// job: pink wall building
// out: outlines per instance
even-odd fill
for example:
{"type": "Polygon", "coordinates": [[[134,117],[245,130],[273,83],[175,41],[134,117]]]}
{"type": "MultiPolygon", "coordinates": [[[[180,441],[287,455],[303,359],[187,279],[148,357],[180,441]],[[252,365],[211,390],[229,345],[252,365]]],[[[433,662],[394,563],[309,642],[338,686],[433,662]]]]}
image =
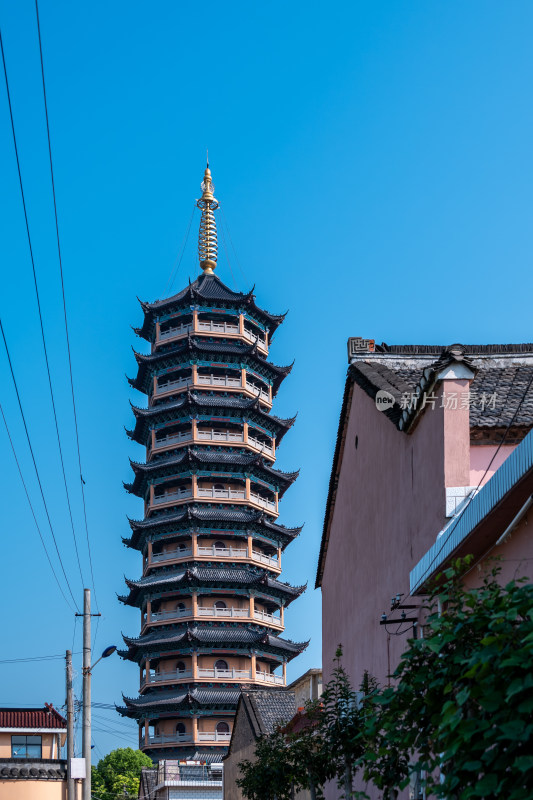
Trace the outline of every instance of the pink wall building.
{"type": "Polygon", "coordinates": [[[329,489],[317,577],[323,600],[323,680],[329,680],[336,647],[343,644],[343,662],[355,685],[367,669],[383,684],[398,662],[409,632],[404,636],[391,635],[399,626],[380,626],[381,615],[399,616],[391,610],[391,598],[401,594],[416,606],[430,579],[457,555],[474,554],[475,561],[466,581],[476,583],[488,556],[502,556],[502,579],[533,574],[533,510],[529,509],[533,488],[533,386],[533,345],[431,346],[377,346],[372,340],[350,339],[348,372],[329,489]]]}

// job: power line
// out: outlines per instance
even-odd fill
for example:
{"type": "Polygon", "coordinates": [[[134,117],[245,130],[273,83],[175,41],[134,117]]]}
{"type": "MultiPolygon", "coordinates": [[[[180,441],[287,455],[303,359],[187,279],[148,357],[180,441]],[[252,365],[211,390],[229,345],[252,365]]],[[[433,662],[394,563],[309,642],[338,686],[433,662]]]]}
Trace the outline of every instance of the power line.
{"type": "Polygon", "coordinates": [[[2,406],[0,405],[0,411],[4,424],[15,461],[24,490],[35,524],[37,530],[49,564],[60,591],[68,606],[72,609],[71,605],[65,594],[55,571],[42,534],[27,488],[9,429],[2,406]]]}
{"type": "Polygon", "coordinates": [[[60,275],[66,340],[73,412],[81,491],[85,528],[91,577],[96,606],[98,611],[98,603],[96,593],[88,525],[83,476],[82,471],[81,456],[77,415],[73,376],[66,300],[60,241],[58,217],[55,187],[50,131],[45,80],[43,55],[38,4],[38,0],[35,1],[42,81],[49,157],[53,203],[60,275]]]}
{"type": "Polygon", "coordinates": [[[42,341],[48,379],[60,459],[63,478],[77,561],[82,582],[84,584],[76,537],[64,462],[52,383],[45,336],[35,265],[24,192],[18,151],[7,71],[2,37],[0,32],[0,47],[2,55],[3,66],[13,139],[23,208],[35,289],[42,341]]]}
{"type": "Polygon", "coordinates": [[[16,394],[19,408],[22,418],[28,444],[36,475],[46,515],[61,568],[74,604],[77,607],[76,601],[65,570],[53,528],[46,501],[31,441],[29,434],[17,384],[5,335],[1,319],[0,320],[0,330],[4,344],[8,360],[10,371],[16,394]]]}

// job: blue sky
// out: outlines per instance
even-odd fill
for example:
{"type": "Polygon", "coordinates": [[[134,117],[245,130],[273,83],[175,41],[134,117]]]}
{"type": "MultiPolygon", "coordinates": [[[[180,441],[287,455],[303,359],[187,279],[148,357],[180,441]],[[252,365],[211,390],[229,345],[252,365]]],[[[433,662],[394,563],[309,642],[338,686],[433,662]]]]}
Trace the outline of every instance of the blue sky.
{"type": "MultiPolygon", "coordinates": [[[[142,321],[136,296],[150,301],[162,296],[179,253],[199,188],[208,146],[216,189],[239,261],[221,245],[218,275],[233,288],[255,287],[259,304],[274,312],[291,310],[270,351],[273,362],[296,363],[275,404],[275,414],[299,418],[278,452],[280,469],[301,468],[301,477],[283,500],[281,522],[306,526],[284,558],[284,578],[294,584],[310,583],[307,592],[287,613],[287,637],[312,643],[289,670],[290,679],[320,662],[320,594],[313,589],[326,494],[347,362],[346,339],[353,334],[391,343],[530,342],[533,235],[532,159],[533,7],[530,2],[383,2],[159,3],[41,0],[40,11],[79,421],[100,622],[97,650],[139,630],[139,614],[117,603],[124,576],[140,575],[140,557],[120,543],[128,531],[126,516],[141,517],[141,502],[123,492],[122,481],[129,479],[128,457],[140,459],[143,453],[123,432],[133,422],[128,401],[143,402],[124,380],[136,370],[131,348],[142,346],[129,327],[142,321]]],[[[84,569],[88,573],[78,485],[50,187],[33,1],[1,1],[0,14],[49,351],[84,569]]],[[[57,535],[75,594],[81,595],[53,427],[4,86],[0,86],[0,237],[2,272],[0,310],[57,535]]],[[[22,491],[5,433],[0,430],[3,566],[0,598],[4,611],[1,660],[63,653],[69,646],[81,650],[80,629],[53,582],[22,491]]],[[[1,666],[0,706],[64,702],[62,662],[58,660],[1,666]]],[[[108,705],[138,691],[138,669],[114,656],[94,670],[94,701],[108,705]]],[[[4,352],[0,352],[0,396],[48,543],[46,529],[4,352]]],[[[135,726],[105,709],[94,709],[96,757],[118,745],[136,744],[135,726]]],[[[196,275],[196,217],[173,288],[177,290],[196,275]]],[[[74,656],[79,686],[80,654],[74,656]]]]}

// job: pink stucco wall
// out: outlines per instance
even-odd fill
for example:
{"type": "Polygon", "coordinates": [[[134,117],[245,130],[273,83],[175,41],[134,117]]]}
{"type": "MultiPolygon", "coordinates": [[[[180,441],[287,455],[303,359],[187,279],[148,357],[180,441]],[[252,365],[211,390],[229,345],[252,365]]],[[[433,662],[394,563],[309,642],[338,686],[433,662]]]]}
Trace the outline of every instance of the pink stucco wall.
{"type": "Polygon", "coordinates": [[[514,450],[517,445],[502,445],[498,450],[498,445],[475,445],[470,448],[470,486],[476,486],[481,482],[481,486],[486,483],[514,450]]]}
{"type": "Polygon", "coordinates": [[[426,409],[412,436],[398,431],[388,418],[376,409],[374,401],[355,384],[322,584],[323,612],[323,669],[325,682],[329,679],[336,647],[341,643],[344,650],[343,664],[357,685],[366,669],[384,683],[391,667],[397,663],[404,645],[403,637],[389,637],[379,622],[382,612],[389,612],[391,595],[409,592],[409,570],[434,542],[445,521],[444,444],[443,430],[445,411],[439,407],[426,409]]]}
{"type": "Polygon", "coordinates": [[[510,581],[522,578],[533,579],[533,506],[520,521],[503,542],[488,553],[486,557],[467,574],[464,581],[465,585],[471,588],[480,585],[484,574],[495,566],[499,567],[501,571],[498,580],[504,585],[510,581]],[[493,559],[498,559],[496,563],[493,559]]]}

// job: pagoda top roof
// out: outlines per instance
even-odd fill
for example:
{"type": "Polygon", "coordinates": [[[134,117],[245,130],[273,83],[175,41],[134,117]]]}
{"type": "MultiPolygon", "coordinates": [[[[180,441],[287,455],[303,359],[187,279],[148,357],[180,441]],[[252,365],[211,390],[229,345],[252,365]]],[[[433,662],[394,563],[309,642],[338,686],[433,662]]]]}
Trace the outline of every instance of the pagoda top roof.
{"type": "Polygon", "coordinates": [[[272,591],[282,597],[286,606],[305,591],[306,585],[295,587],[271,577],[265,570],[259,572],[249,567],[233,567],[224,565],[216,567],[195,566],[188,568],[168,569],[162,572],[154,572],[138,580],[125,579],[126,584],[130,590],[129,596],[119,596],[119,600],[127,605],[137,606],[147,591],[156,591],[170,590],[177,584],[183,584],[187,586],[196,586],[208,584],[236,584],[250,588],[255,587],[272,591]]]}
{"type": "Polygon", "coordinates": [[[139,301],[143,310],[145,317],[142,327],[135,331],[142,337],[150,340],[152,329],[156,318],[161,315],[171,313],[174,308],[180,308],[187,304],[193,304],[203,301],[212,301],[216,303],[226,303],[232,306],[248,308],[267,324],[271,335],[284,319],[287,313],[278,315],[269,312],[259,307],[255,302],[254,287],[247,293],[235,292],[223,283],[216,275],[202,274],[193,282],[172,297],[150,303],[139,301]]]}
{"type": "Polygon", "coordinates": [[[157,458],[147,463],[136,462],[129,460],[135,476],[133,483],[124,484],[127,491],[136,494],[143,491],[144,484],[152,475],[161,477],[174,475],[174,467],[178,465],[189,465],[193,468],[202,464],[220,465],[224,468],[228,466],[238,466],[248,469],[255,467],[279,485],[279,495],[282,496],[286,490],[298,477],[300,471],[283,472],[272,467],[258,454],[247,452],[232,452],[225,448],[206,450],[188,446],[174,451],[164,458],[157,458]]]}
{"type": "Polygon", "coordinates": [[[232,357],[252,359],[256,366],[264,370],[269,376],[272,381],[274,391],[277,391],[283,379],[291,372],[293,365],[279,366],[270,362],[258,351],[256,343],[251,344],[220,340],[208,341],[190,335],[183,340],[164,348],[159,348],[156,352],[148,354],[141,354],[132,348],[138,365],[138,372],[135,378],[128,378],[130,386],[144,392],[144,382],[152,366],[177,366],[175,359],[180,356],[187,355],[195,357],[211,353],[215,356],[220,355],[232,357]]]}
{"type": "Polygon", "coordinates": [[[281,654],[288,661],[305,650],[309,642],[296,643],[290,640],[276,636],[264,630],[258,630],[254,627],[224,623],[220,625],[182,625],[178,627],[166,628],[155,630],[136,638],[131,638],[123,635],[123,640],[128,647],[127,651],[118,651],[121,657],[131,660],[150,652],[159,651],[163,648],[174,649],[178,646],[193,647],[197,645],[208,645],[217,648],[228,648],[232,646],[246,646],[266,648],[272,652],[281,654]]]}
{"type": "Polygon", "coordinates": [[[127,430],[128,437],[142,444],[143,427],[152,420],[171,420],[174,413],[184,408],[221,410],[228,409],[242,411],[243,415],[251,414],[257,416],[265,427],[274,429],[277,445],[281,442],[282,438],[294,423],[296,416],[288,419],[280,418],[263,410],[258,398],[250,398],[234,395],[225,396],[220,393],[209,395],[199,394],[189,389],[181,394],[178,398],[145,408],[140,408],[130,403],[136,422],[134,430],[127,430]]]}
{"type": "Polygon", "coordinates": [[[261,511],[245,507],[233,508],[215,509],[202,505],[189,504],[169,513],[164,513],[141,520],[128,519],[132,532],[132,539],[122,539],[126,545],[135,549],[140,547],[144,537],[160,533],[173,532],[177,525],[186,524],[189,529],[198,527],[198,523],[214,523],[219,531],[221,525],[229,525],[242,526],[243,532],[264,529],[266,535],[282,542],[284,547],[300,534],[303,526],[289,528],[271,520],[268,515],[261,511]]]}

